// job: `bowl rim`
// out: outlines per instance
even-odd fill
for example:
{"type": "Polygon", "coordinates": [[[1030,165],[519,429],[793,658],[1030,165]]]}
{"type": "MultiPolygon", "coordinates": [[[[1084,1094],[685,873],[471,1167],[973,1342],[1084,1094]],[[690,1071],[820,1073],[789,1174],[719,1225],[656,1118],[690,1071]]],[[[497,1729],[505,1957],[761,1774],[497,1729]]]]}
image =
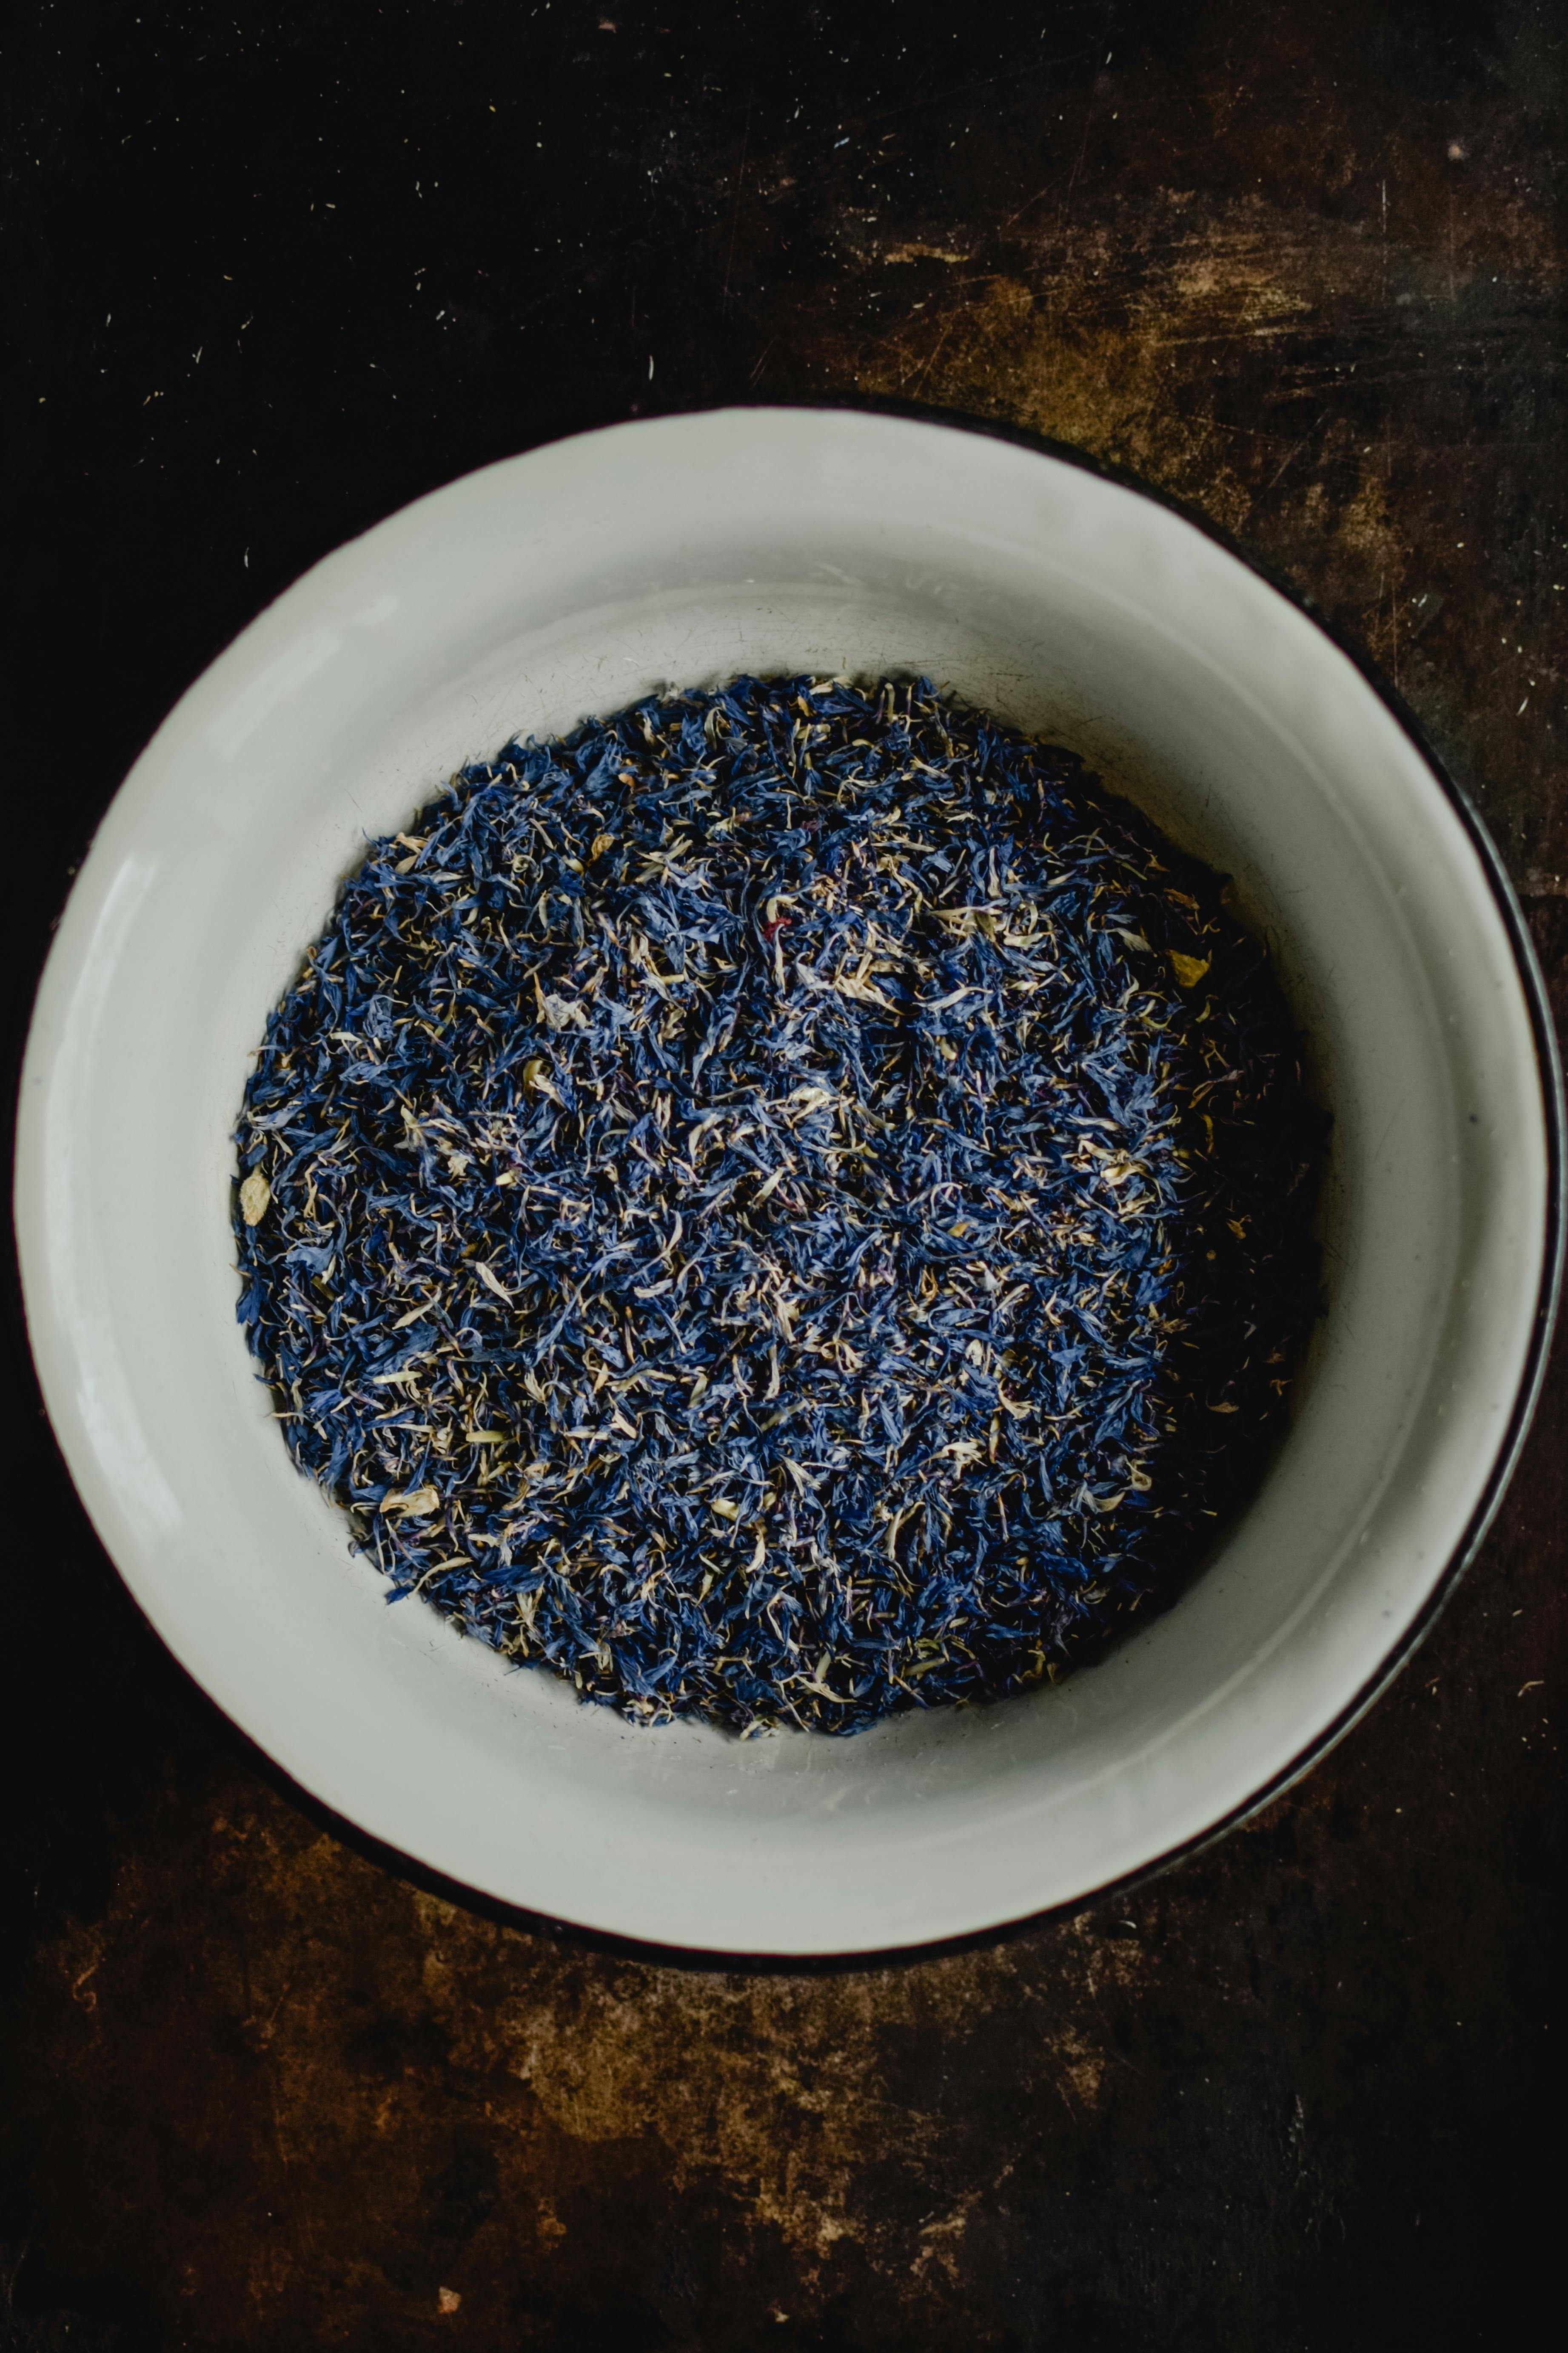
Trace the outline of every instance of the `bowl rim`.
{"type": "MultiPolygon", "coordinates": [[[[1542,1097],[1546,1161],[1543,1248],[1529,1345],[1506,1424],[1477,1503],[1416,1613],[1334,1717],[1265,1782],[1210,1824],[1135,1867],[1061,1901],[955,1935],[900,1944],[796,1955],[665,1943],[530,1910],[451,1876],[354,1823],[293,1778],[197,1680],[149,1616],[100,1535],[110,1566],[150,1632],[239,1739],[267,1780],[355,1851],[425,1891],[500,1922],[649,1964],[756,1974],[822,1974],[931,1958],[987,1947],[1141,1886],[1222,1840],[1298,1782],[1361,1721],[1415,1653],[1447,1605],[1492,1525],[1521,1456],[1543,1387],[1568,1259],[1568,1107],[1557,1036],[1543,975],[1512,882],[1479,809],[1434,747],[1412,709],[1360,641],[1325,614],[1310,592],[1189,501],[1103,457],[1026,427],[918,400],[847,394],[829,398],[729,399],[611,421],[534,443],[448,479],[460,481],[493,464],[645,422],[741,412],[850,414],[900,419],[996,440],[1071,467],[1152,501],[1202,534],[1285,599],[1347,659],[1390,713],[1459,820],[1505,930],[1530,1021],[1542,1097]]],[[[25,1256],[16,1225],[16,1196],[29,1125],[21,1099],[16,1100],[13,1223],[26,1309],[25,1256]]],[[[353,539],[448,484],[440,481],[365,524],[353,539]]],[[[25,1082],[37,1006],[48,957],[36,985],[17,1084],[25,1082]]],[[[231,645],[295,584],[290,581],[245,622],[231,645]]],[[[36,1378],[43,1394],[29,1317],[25,1318],[36,1378]]],[[[100,827],[126,779],[122,777],[99,819],[100,827]]],[[[329,547],[310,561],[299,579],[335,550],[329,547]]]]}

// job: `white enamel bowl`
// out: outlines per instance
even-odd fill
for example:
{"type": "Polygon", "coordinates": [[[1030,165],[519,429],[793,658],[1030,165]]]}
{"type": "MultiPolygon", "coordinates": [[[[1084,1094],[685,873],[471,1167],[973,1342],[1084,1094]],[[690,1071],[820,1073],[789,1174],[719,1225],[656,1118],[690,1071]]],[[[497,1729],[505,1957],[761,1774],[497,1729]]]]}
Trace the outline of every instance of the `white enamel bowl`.
{"type": "Polygon", "coordinates": [[[978,432],[860,412],[742,409],[620,427],[546,448],[453,483],[327,558],[263,614],[191,689],[130,774],[78,879],[41,987],[26,1067],[16,1202],[30,1333],[51,1417],[92,1520],[142,1608],[197,1681],[297,1782],[374,1836],[455,1881],[532,1911],[666,1945],[785,1956],[906,1947],[974,1932],[1080,1897],[1174,1855],[1277,1789],[1344,1728],[1412,1647],[1496,1504],[1539,1380],[1558,1253],[1561,1114],[1537,980],[1516,912],[1479,827],[1355,664],[1285,595],[1161,502],[1058,457],[978,432]],[[369,834],[399,828],[463,760],[668,686],[717,681],[740,670],[924,673],[1013,722],[1073,744],[1187,846],[1236,874],[1311,1039],[1334,1122],[1326,1224],[1330,1300],[1292,1429],[1255,1503],[1176,1607],[1089,1672],[1001,1705],[902,1717],[851,1740],[790,1733],[742,1743],[703,1727],[635,1730],[542,1672],[513,1671],[413,1602],[391,1609],[332,1508],[294,1472],[235,1322],[229,1142],[252,1048],[369,834]]]}

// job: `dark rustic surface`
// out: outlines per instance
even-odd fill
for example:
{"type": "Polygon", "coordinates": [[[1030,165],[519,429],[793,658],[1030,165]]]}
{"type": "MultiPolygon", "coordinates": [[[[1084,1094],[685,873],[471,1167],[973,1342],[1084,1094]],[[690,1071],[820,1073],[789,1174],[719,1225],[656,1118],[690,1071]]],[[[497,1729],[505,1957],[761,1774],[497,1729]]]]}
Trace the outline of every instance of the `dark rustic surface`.
{"type": "MultiPolygon", "coordinates": [[[[1563,1002],[1568,978],[1562,600],[1568,593],[1560,317],[1561,19],[1549,5],[966,5],[942,19],[894,5],[265,5],[34,4],[11,56],[2,209],[18,346],[5,382],[11,1005],[24,1008],[71,866],[139,744],[216,649],[312,558],[418,491],[474,464],[586,423],[727,398],[869,396],[936,402],[1074,441],[1182,495],[1297,579],[1385,666],[1492,822],[1563,1002]]],[[[1322,1767],[1252,1826],[1139,1893],[962,1954],[846,1974],[706,1973],[475,1913],[414,1884],[282,1789],[143,1630],[82,1520],[37,1414],[18,1337],[5,1662],[6,2079],[0,2143],[0,2345],[18,2348],[1308,2348],[1521,2343],[1561,2227],[1549,2142],[1560,2108],[1562,1789],[1552,1704],[1564,1662],[1564,1353],[1519,1476],[1479,1561],[1412,1670],[1322,1767]]]]}

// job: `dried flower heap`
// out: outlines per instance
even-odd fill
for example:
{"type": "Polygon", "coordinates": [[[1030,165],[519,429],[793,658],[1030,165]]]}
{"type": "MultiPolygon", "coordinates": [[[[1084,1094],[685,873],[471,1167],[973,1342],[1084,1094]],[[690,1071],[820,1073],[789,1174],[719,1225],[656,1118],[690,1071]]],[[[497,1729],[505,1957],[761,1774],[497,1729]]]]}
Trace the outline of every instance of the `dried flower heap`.
{"type": "Polygon", "coordinates": [[[1295,1036],[1261,950],[1221,905],[1221,879],[1184,858],[1065,754],[913,686],[742,678],[721,691],[661,699],[464,770],[406,833],[375,844],[266,1033],[238,1130],[241,1313],[297,1461],[348,1507],[396,1594],[416,1592],[513,1658],[543,1662],[631,1717],[857,1730],[892,1709],[1015,1689],[1084,1654],[1131,1610],[1167,1599],[1257,1475],[1316,1302],[1310,1221],[1321,1122],[1303,1095],[1295,1036]]]}

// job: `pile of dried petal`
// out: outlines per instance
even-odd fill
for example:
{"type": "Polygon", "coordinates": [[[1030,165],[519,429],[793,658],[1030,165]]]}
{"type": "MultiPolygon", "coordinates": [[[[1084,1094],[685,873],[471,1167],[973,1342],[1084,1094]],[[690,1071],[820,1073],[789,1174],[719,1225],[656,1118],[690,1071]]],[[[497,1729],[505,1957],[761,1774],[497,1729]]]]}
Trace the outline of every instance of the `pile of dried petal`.
{"type": "Polygon", "coordinates": [[[297,1461],[345,1505],[388,1577],[514,1658],[547,1663],[631,1717],[857,1730],[892,1709],[1015,1690],[1086,1653],[1131,1611],[1167,1600],[1258,1475],[1316,1301],[1310,1218],[1322,1124],[1303,1092],[1295,1035],[1262,950],[1222,905],[1222,879],[1182,856],[1076,761],[915,684],[741,679],[721,691],[663,698],[465,770],[405,834],[375,844],[266,1032],[238,1129],[241,1313],[297,1461]]]}

